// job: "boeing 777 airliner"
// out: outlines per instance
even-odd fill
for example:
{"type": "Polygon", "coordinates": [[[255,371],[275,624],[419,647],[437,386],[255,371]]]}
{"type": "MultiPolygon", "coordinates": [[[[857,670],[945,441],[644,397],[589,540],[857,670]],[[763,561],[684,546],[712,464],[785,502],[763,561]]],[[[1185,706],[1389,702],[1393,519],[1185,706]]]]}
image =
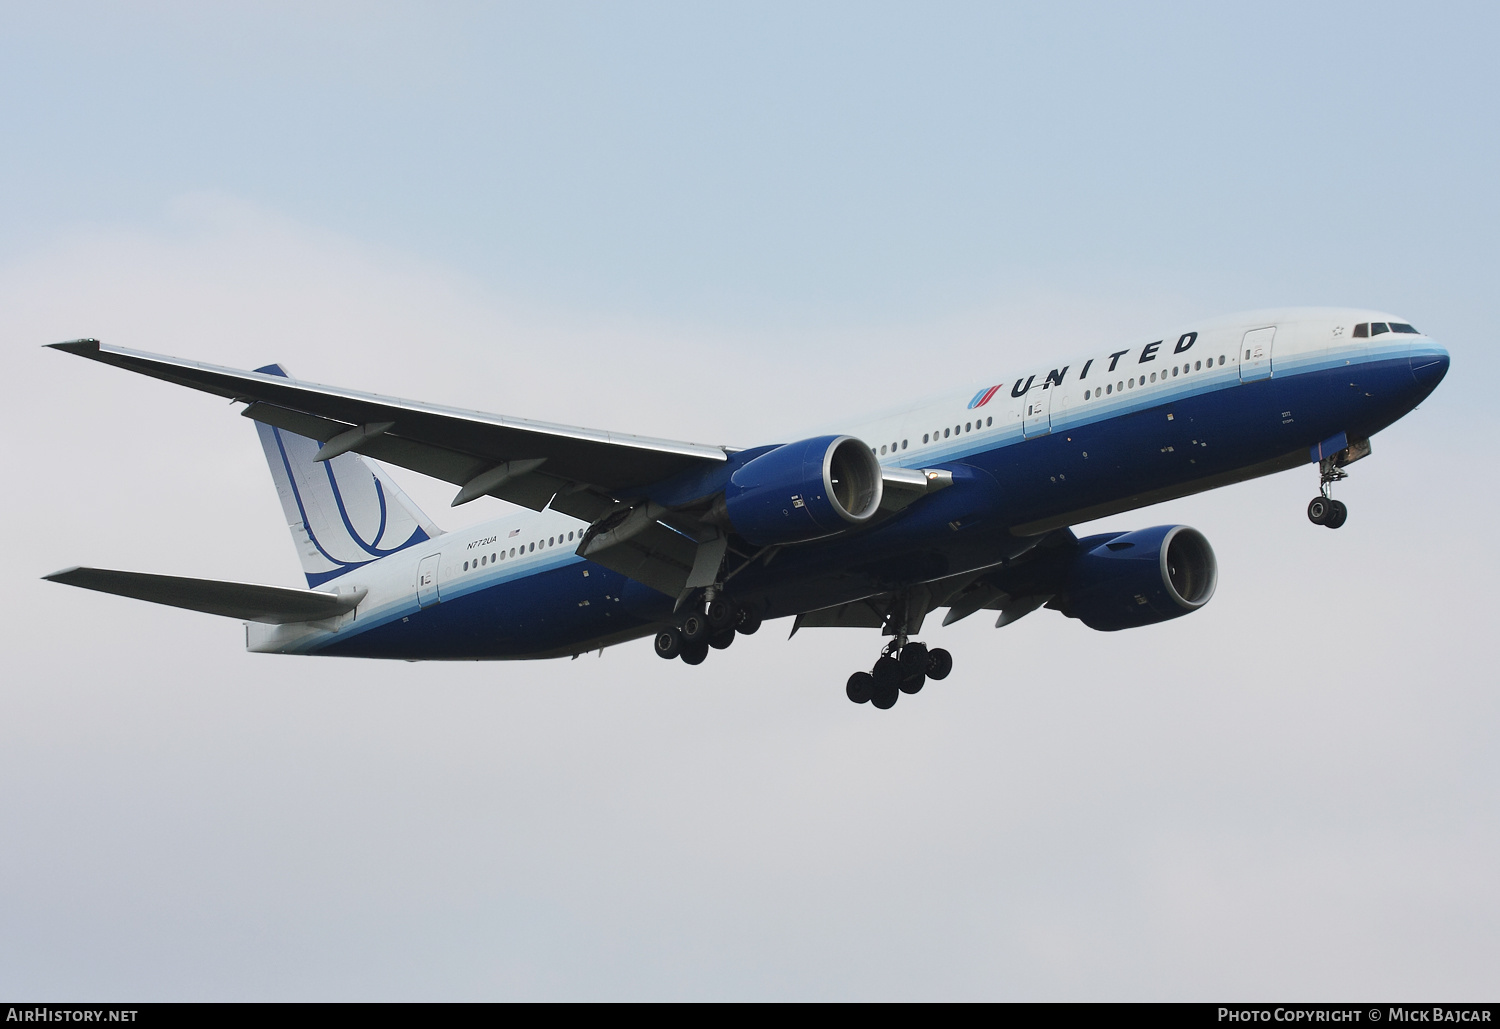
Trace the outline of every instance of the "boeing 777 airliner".
{"type": "Polygon", "coordinates": [[[1370,437],[1420,404],[1448,371],[1448,352],[1409,323],[1385,313],[1347,309],[1288,309],[1257,312],[1189,325],[1147,341],[1101,350],[1051,365],[1003,369],[946,397],[820,435],[742,449],[657,439],[459,410],[300,381],[275,364],[248,372],[112,347],[91,339],[54,344],[56,349],[232,399],[256,425],[307,580],[308,590],[75,567],[45,577],[53,581],[245,620],[249,651],[404,659],[519,659],[573,655],[652,635],[658,655],[696,664],[769,618],[794,616],[794,627],[867,626],[891,638],[871,668],[848,678],[847,697],[884,709],[952,670],[951,655],[913,640],[931,611],[946,608],[945,625],[987,608],[1001,627],[1045,605],[1106,632],[1156,623],[1201,609],[1214,594],[1218,568],[1208,540],[1192,527],[1164,526],[1078,538],[1068,526],[1307,464],[1317,469],[1320,488],[1306,510],[1312,523],[1337,529],[1348,515],[1331,486],[1371,450],[1370,437]],[[517,512],[461,532],[443,533],[368,457],[458,485],[454,506],[490,495],[517,505],[517,512]]]}

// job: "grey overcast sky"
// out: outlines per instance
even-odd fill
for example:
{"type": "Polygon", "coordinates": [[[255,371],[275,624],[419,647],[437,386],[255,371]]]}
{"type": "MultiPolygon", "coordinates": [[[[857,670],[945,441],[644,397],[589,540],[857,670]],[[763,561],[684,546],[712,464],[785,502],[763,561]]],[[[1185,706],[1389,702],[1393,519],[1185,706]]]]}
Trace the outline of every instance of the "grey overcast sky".
{"type": "MultiPolygon", "coordinates": [[[[1496,458],[1497,8],[1487,4],[881,4],[8,4],[0,12],[0,308],[5,670],[0,691],[0,996],[54,999],[1000,999],[1493,998],[1500,983],[1500,708],[1494,671],[1496,458]],[[1204,611],[1159,627],[1101,635],[1046,611],[997,632],[981,616],[924,635],[955,652],[955,675],[884,715],[845,701],[841,682],[879,647],[871,632],[767,628],[696,669],[658,661],[643,642],[568,663],[388,664],[245,655],[239,623],[66,589],[37,577],[76,563],[297,584],[297,565],[253,431],[223,402],[41,349],[78,336],[247,368],[275,359],[310,379],[552,420],[745,446],[996,375],[1019,361],[1133,340],[1188,319],[1267,305],[1348,303],[1395,310],[1451,348],[1453,369],[1431,401],[1382,435],[1342,492],[1352,517],[1336,535],[1305,522],[1311,468],[1109,520],[1120,529],[1182,520],[1206,532],[1222,561],[1218,595],[1204,611]]],[[[443,526],[499,514],[498,500],[449,512],[450,487],[399,475],[443,526]]]]}

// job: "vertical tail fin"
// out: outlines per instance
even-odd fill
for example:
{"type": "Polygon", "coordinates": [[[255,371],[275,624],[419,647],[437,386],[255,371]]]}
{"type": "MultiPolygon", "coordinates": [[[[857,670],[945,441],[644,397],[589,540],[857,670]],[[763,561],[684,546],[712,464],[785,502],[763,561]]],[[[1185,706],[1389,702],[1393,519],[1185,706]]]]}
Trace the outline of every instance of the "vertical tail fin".
{"type": "MultiPolygon", "coordinates": [[[[257,429],[309,587],[315,587],[377,559],[421,543],[442,533],[381,469],[350,452],[320,463],[313,460],[321,443],[257,421],[257,429]]],[[[279,365],[269,365],[256,371],[286,376],[279,365]]]]}

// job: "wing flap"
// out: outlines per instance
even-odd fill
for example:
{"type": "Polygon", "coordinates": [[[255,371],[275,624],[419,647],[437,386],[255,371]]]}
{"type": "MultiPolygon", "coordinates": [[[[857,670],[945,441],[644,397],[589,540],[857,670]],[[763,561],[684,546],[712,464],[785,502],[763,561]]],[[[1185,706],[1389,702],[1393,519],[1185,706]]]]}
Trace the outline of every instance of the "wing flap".
{"type": "Polygon", "coordinates": [[[699,544],[657,523],[653,523],[643,530],[617,545],[589,554],[589,560],[673,598],[678,597],[686,586],[694,566],[699,544]]]}
{"type": "Polygon", "coordinates": [[[278,624],[328,619],[353,610],[364,596],[364,591],[340,595],[311,590],[85,567],[74,567],[44,576],[46,580],[164,605],[250,621],[278,624]]]}
{"type": "Polygon", "coordinates": [[[800,614],[795,619],[792,634],[804,627],[833,627],[880,628],[885,625],[886,615],[895,598],[890,594],[883,594],[878,596],[800,614]]]}

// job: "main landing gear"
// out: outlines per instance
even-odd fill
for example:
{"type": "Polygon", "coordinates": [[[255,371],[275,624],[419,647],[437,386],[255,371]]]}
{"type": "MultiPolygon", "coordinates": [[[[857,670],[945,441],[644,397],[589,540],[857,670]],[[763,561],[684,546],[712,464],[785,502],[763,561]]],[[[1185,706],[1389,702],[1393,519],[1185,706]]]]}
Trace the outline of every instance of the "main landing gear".
{"type": "Polygon", "coordinates": [[[737,634],[751,635],[759,629],[762,619],[759,612],[720,598],[714,598],[703,603],[700,610],[690,612],[682,618],[680,627],[664,630],[655,637],[655,649],[658,656],[667,659],[679,658],[689,665],[697,665],[705,660],[710,649],[726,649],[733,643],[737,634]]]}
{"type": "Polygon", "coordinates": [[[939,648],[930,650],[921,642],[907,642],[903,636],[888,644],[870,672],[855,672],[847,681],[846,694],[851,701],[857,703],[870,703],[876,708],[884,710],[894,706],[901,693],[914,694],[920,691],[928,679],[943,680],[952,670],[952,658],[947,650],[939,648]]]}
{"type": "Polygon", "coordinates": [[[1348,473],[1336,463],[1336,456],[1324,458],[1319,462],[1320,478],[1320,495],[1310,501],[1307,508],[1307,516],[1312,523],[1334,529],[1340,528],[1347,521],[1348,511],[1346,504],[1331,498],[1332,483],[1348,477],[1348,473]]]}

